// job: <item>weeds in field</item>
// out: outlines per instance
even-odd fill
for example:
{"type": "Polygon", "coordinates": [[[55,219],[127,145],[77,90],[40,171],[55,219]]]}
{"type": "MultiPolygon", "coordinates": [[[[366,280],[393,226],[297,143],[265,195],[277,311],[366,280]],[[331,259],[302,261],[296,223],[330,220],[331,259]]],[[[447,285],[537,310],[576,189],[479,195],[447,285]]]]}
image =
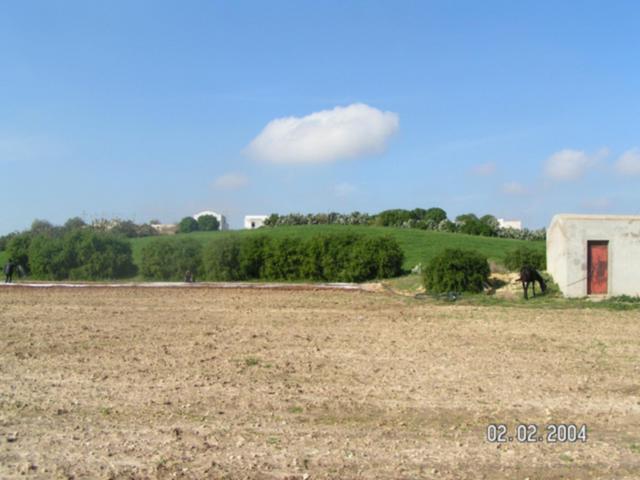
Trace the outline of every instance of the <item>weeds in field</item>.
{"type": "Polygon", "coordinates": [[[249,367],[254,366],[256,366],[260,364],[260,359],[256,357],[251,356],[246,358],[245,359],[245,365],[249,367]]]}
{"type": "Polygon", "coordinates": [[[299,414],[303,412],[303,408],[299,406],[293,406],[288,409],[289,413],[295,414],[299,414]]]}
{"type": "Polygon", "coordinates": [[[559,456],[560,460],[564,461],[569,463],[574,461],[572,457],[565,453],[564,453],[559,456]]]}
{"type": "Polygon", "coordinates": [[[632,452],[636,454],[640,454],[640,445],[636,443],[632,443],[629,447],[629,448],[632,452]]]}

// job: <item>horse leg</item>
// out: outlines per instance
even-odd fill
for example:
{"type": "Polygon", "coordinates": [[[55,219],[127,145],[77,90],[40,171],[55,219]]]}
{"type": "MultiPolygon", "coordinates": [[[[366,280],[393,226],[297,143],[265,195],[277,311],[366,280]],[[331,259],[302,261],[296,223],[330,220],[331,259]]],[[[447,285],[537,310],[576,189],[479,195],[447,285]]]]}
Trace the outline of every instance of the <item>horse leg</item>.
{"type": "Polygon", "coordinates": [[[535,285],[536,281],[534,280],[532,281],[533,297],[537,296],[536,295],[535,288],[535,285]]]}
{"type": "Polygon", "coordinates": [[[527,282],[523,281],[522,280],[522,284],[524,293],[524,298],[527,299],[528,299],[527,290],[528,292],[528,286],[527,282]]]}

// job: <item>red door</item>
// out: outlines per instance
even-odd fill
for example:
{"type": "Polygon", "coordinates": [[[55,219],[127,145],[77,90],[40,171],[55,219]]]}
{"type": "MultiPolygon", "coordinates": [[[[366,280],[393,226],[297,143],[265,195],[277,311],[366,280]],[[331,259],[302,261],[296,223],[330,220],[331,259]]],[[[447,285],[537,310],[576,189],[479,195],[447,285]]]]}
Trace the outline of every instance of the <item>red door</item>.
{"type": "Polygon", "coordinates": [[[607,294],[608,290],[608,241],[588,241],[588,277],[587,294],[607,294]]]}

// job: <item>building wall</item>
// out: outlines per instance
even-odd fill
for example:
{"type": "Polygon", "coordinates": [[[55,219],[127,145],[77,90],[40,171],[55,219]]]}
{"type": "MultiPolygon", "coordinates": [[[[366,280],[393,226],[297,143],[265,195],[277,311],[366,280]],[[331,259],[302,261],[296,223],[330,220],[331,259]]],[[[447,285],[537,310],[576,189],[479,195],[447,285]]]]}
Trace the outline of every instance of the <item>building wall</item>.
{"type": "Polygon", "coordinates": [[[587,295],[588,266],[587,261],[587,241],[608,241],[608,296],[625,295],[640,296],[640,217],[632,216],[578,215],[555,215],[547,232],[547,268],[566,297],[583,297],[587,295]]]}
{"type": "Polygon", "coordinates": [[[498,218],[498,223],[500,227],[505,228],[512,228],[518,230],[522,230],[522,222],[519,220],[507,220],[500,218],[498,218]]]}
{"type": "Polygon", "coordinates": [[[268,216],[264,215],[247,215],[244,219],[244,228],[246,229],[259,228],[263,226],[268,216]],[[253,222],[254,226],[251,226],[253,222]]]}

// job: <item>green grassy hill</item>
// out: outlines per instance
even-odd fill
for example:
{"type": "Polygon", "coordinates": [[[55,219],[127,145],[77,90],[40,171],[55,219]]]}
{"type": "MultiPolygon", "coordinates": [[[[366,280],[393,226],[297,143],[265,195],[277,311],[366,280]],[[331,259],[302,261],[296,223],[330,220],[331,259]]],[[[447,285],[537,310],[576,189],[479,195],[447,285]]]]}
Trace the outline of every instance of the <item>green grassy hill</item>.
{"type": "MultiPolygon", "coordinates": [[[[268,228],[223,232],[196,232],[188,234],[180,234],[170,237],[175,238],[186,235],[206,243],[214,239],[237,235],[242,236],[264,234],[276,237],[309,237],[318,233],[351,231],[368,235],[390,235],[397,240],[405,253],[404,269],[409,270],[418,263],[427,261],[446,248],[459,248],[475,250],[487,256],[489,260],[501,264],[507,252],[523,245],[542,251],[545,249],[545,241],[527,241],[475,236],[456,233],[436,232],[423,230],[386,227],[327,225],[307,225],[299,226],[268,228]]],[[[141,256],[141,249],[146,243],[158,237],[146,237],[132,240],[134,262],[139,265],[141,256]]]]}

